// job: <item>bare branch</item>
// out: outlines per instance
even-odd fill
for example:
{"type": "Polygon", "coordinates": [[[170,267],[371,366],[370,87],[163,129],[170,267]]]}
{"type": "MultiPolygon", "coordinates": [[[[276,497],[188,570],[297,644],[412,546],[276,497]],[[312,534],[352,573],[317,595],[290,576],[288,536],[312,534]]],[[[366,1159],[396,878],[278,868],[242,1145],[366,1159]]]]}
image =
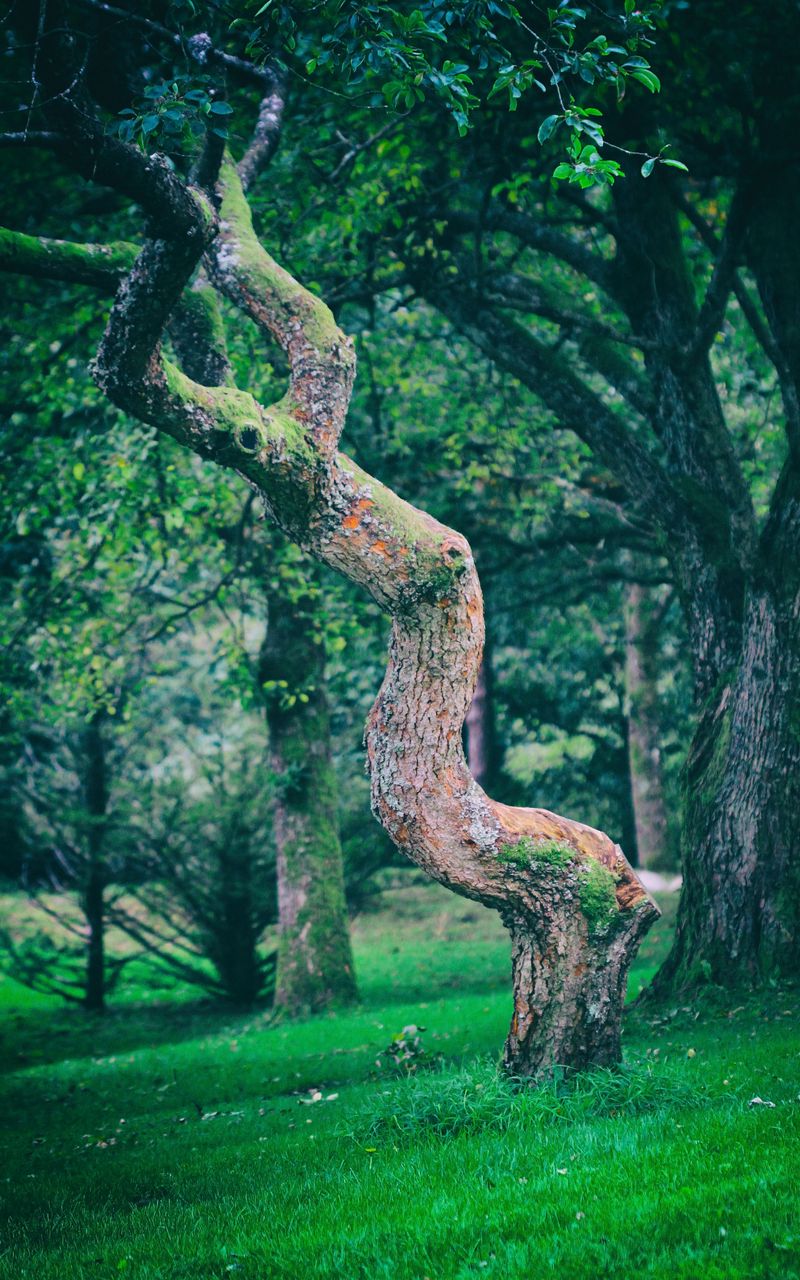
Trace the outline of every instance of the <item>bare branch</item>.
{"type": "Polygon", "coordinates": [[[744,190],[740,187],[737,191],[729,214],[722,240],[716,245],[716,258],[703,303],[697,318],[695,333],[686,355],[688,361],[693,361],[706,353],[722,323],[730,294],[735,282],[737,265],[746,229],[746,215],[749,201],[744,190]]]}
{"type": "Polygon", "coordinates": [[[270,92],[261,99],[256,123],[247,149],[238,166],[238,171],[243,190],[246,192],[257,174],[267,166],[277,147],[280,135],[286,92],[285,74],[274,70],[274,84],[270,92]]]}
{"type": "Polygon", "coordinates": [[[615,294],[614,268],[612,262],[603,258],[578,241],[557,232],[531,215],[519,212],[489,210],[484,217],[461,211],[448,209],[443,212],[450,230],[457,232],[473,232],[482,228],[487,231],[499,231],[513,236],[527,247],[548,253],[592,280],[611,296],[615,294]]]}
{"type": "Polygon", "coordinates": [[[550,294],[538,284],[513,273],[502,273],[493,277],[485,286],[486,300],[532,313],[555,322],[567,329],[581,329],[614,342],[644,350],[657,348],[658,343],[654,340],[621,331],[592,316],[558,305],[550,294]]]}

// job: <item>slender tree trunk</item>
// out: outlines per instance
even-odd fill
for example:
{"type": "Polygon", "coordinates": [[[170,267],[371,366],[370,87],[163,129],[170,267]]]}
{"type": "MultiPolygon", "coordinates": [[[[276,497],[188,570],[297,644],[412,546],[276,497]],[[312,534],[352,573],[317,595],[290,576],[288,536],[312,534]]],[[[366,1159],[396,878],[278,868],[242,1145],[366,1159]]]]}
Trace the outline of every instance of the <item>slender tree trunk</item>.
{"type": "Polygon", "coordinates": [[[225,923],[214,959],[227,996],[232,1003],[243,1008],[250,1008],[257,1002],[262,988],[262,973],[253,908],[252,870],[247,854],[238,846],[234,834],[232,846],[221,850],[219,862],[219,917],[225,923]]]}
{"type": "Polygon", "coordinates": [[[331,759],[329,714],[325,688],[325,652],[309,596],[294,602],[273,595],[270,599],[268,629],[261,655],[260,673],[267,701],[271,767],[276,776],[277,794],[273,809],[278,888],[279,938],[275,1006],[294,1014],[350,1003],[357,995],[345,900],[342,854],[337,823],[336,779],[331,759]]]}
{"type": "Polygon", "coordinates": [[[625,667],[628,755],[639,867],[665,867],[669,857],[668,827],[659,739],[660,735],[657,683],[657,633],[645,589],[638,582],[626,585],[625,600],[626,661],[625,667]]]}
{"type": "Polygon", "coordinates": [[[101,1012],[105,1006],[105,894],[107,874],[104,855],[105,817],[108,799],[105,743],[103,738],[101,713],[95,713],[83,735],[85,773],[84,778],[84,801],[89,820],[87,836],[88,860],[82,896],[82,906],[88,929],[86,980],[84,1002],[88,1009],[101,1012]]]}
{"type": "Polygon", "coordinates": [[[683,849],[684,884],[675,946],[658,978],[657,990],[680,988],[705,979],[729,986],[754,983],[772,975],[797,973],[800,968],[800,860],[797,853],[797,815],[800,810],[800,654],[792,641],[793,621],[783,616],[769,593],[753,593],[747,601],[743,650],[738,667],[726,674],[705,705],[690,751],[686,772],[686,810],[683,849]]]}

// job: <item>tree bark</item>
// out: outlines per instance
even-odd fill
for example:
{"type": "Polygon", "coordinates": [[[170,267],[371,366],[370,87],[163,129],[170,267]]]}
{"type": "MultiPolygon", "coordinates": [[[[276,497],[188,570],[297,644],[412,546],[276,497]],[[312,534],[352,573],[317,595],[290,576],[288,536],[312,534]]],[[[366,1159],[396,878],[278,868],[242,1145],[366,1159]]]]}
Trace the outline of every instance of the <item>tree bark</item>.
{"type": "Polygon", "coordinates": [[[629,767],[639,867],[665,867],[669,859],[668,826],[659,740],[660,736],[657,682],[657,629],[654,623],[646,589],[637,583],[628,583],[625,589],[625,622],[626,644],[625,678],[629,767]]]}
{"type": "Polygon", "coordinates": [[[708,699],[691,747],[686,772],[686,809],[683,862],[684,880],[675,945],[658,978],[657,989],[681,988],[706,979],[726,986],[749,985],[769,977],[797,973],[800,968],[800,861],[797,857],[797,815],[800,803],[800,665],[792,620],[785,618],[767,593],[758,593],[748,599],[741,660],[708,699]]]}
{"type": "Polygon", "coordinates": [[[275,998],[276,1007],[292,1015],[350,1003],[358,997],[348,928],[342,857],[337,818],[336,779],[331,758],[330,725],[325,685],[325,653],[311,597],[281,598],[270,596],[268,628],[261,654],[260,677],[266,700],[270,740],[270,763],[277,789],[273,807],[278,891],[279,935],[275,998]]]}
{"type": "Polygon", "coordinates": [[[104,854],[105,818],[108,798],[105,744],[102,729],[102,713],[95,713],[83,734],[84,760],[85,770],[83,784],[85,809],[88,816],[87,845],[87,864],[82,893],[82,907],[87,925],[87,959],[84,1003],[88,1010],[103,1011],[105,1004],[105,894],[107,875],[104,854]]]}

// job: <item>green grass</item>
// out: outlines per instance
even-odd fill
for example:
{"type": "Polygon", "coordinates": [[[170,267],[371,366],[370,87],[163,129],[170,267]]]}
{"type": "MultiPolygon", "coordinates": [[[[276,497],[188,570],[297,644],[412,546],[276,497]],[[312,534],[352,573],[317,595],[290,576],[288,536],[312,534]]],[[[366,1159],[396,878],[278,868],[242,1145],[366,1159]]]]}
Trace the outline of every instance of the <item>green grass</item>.
{"type": "MultiPolygon", "coordinates": [[[[433,886],[423,888],[412,874],[409,892],[387,892],[382,910],[356,922],[355,947],[363,1004],[344,1014],[273,1025],[267,1015],[236,1016],[175,1000],[151,1008],[122,1004],[102,1019],[21,998],[19,988],[3,983],[2,1165],[0,1169],[0,1277],[15,1277],[250,1278],[376,1280],[658,1277],[681,1280],[800,1276],[800,1228],[796,1216],[800,1178],[800,1044],[797,991],[785,988],[740,1000],[711,993],[699,1005],[634,1009],[627,1019],[624,1068],[534,1090],[513,1087],[493,1070],[509,1016],[507,938],[494,916],[433,886]],[[407,1023],[423,1027],[422,1042],[440,1065],[407,1080],[374,1066],[381,1050],[407,1023]],[[747,1105],[756,1094],[775,1107],[747,1105]]],[[[648,941],[630,983],[634,993],[653,971],[668,941],[668,919],[648,941]]]]}

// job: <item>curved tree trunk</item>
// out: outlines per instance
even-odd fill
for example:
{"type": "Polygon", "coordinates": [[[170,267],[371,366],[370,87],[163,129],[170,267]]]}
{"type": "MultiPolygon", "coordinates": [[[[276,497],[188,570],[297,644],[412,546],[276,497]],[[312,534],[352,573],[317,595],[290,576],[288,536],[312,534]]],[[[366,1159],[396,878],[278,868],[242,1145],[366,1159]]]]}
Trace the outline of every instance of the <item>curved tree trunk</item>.
{"type": "Polygon", "coordinates": [[[327,307],[270,258],[257,239],[236,166],[226,157],[212,198],[189,186],[160,161],[110,138],[64,93],[53,110],[56,122],[86,144],[70,153],[77,168],[141,201],[150,215],[152,232],[118,293],[95,363],[96,381],[114,403],[173,436],[201,456],[240,472],[263,496],[268,513],[292,540],[367,590],[393,621],[389,667],[366,729],[374,811],[400,849],[436,880],[499,911],[512,933],[515,1010],[505,1056],[509,1071],[530,1074],[554,1063],[578,1067],[616,1062],[620,1056],[619,1027],[625,976],[639,941],[659,913],[616,844],[598,831],[539,809],[513,809],[491,800],[469,774],[461,734],[477,679],[484,638],[481,592],[470,547],[463,537],[402,500],[337,450],[355,370],[352,342],[341,333],[327,307]],[[160,337],[202,255],[209,280],[285,350],[290,369],[289,388],[281,401],[267,408],[234,386],[206,386],[194,381],[162,354],[160,337]]]}
{"type": "Polygon", "coordinates": [[[657,683],[657,635],[645,590],[639,583],[628,583],[625,590],[625,624],[626,642],[625,685],[627,708],[627,739],[638,865],[645,867],[665,867],[669,857],[668,827],[659,739],[660,735],[657,683]]]}
{"type": "Polygon", "coordinates": [[[199,212],[197,237],[207,243],[206,264],[211,281],[285,349],[291,369],[290,386],[283,400],[265,411],[247,392],[195,384],[158,353],[159,334],[190,273],[185,242],[153,241],[143,250],[114,306],[96,362],[97,379],[113,400],[157,425],[204,456],[236,469],[258,488],[271,515],[289,537],[366,589],[393,620],[389,666],[366,730],[374,811],[399,848],[436,880],[501,912],[514,934],[515,1025],[530,1028],[523,1041],[512,1029],[505,1052],[508,1069],[528,1074],[551,1062],[574,1066],[618,1061],[620,1010],[625,975],[641,937],[659,913],[617,846],[600,832],[539,809],[510,809],[489,799],[469,774],[462,746],[462,726],[473,695],[483,646],[483,600],[467,540],[409,505],[337,451],[354,375],[354,350],[323,303],[305,290],[268,256],[253,232],[250,212],[234,165],[226,160],[217,187],[221,218],[216,239],[199,212]],[[569,1020],[578,1004],[585,1010],[578,1044],[569,1020]],[[527,954],[534,955],[541,980],[533,984],[527,954]],[[575,984],[585,993],[575,1001],[575,984]]]}
{"type": "Polygon", "coordinates": [[[266,701],[270,738],[270,766],[276,778],[277,792],[273,808],[278,890],[279,938],[275,996],[275,1006],[294,1015],[352,1002],[357,995],[346,908],[342,856],[337,820],[336,779],[331,759],[330,726],[325,687],[325,651],[313,614],[313,603],[309,597],[294,600],[270,597],[268,628],[260,657],[260,677],[266,701]]]}

